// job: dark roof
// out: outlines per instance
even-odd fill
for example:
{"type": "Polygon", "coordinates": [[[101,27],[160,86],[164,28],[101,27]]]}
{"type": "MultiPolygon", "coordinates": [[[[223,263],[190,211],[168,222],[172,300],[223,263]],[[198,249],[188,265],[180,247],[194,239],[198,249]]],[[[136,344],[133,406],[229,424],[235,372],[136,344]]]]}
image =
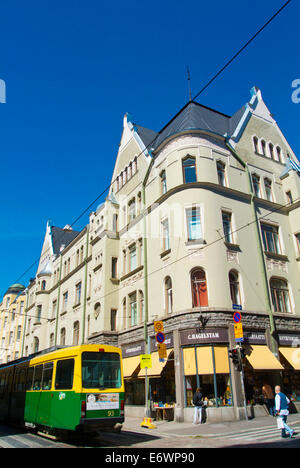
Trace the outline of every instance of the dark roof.
{"type": "Polygon", "coordinates": [[[80,232],[68,229],[64,229],[53,226],[51,228],[53,246],[54,254],[59,256],[60,252],[61,246],[67,247],[80,233],[80,232]]]}
{"type": "Polygon", "coordinates": [[[155,140],[158,135],[158,133],[146,128],[139,125],[134,124],[134,126],[138,134],[145,145],[146,149],[151,149],[153,140],[155,140]]]}
{"type": "Polygon", "coordinates": [[[244,112],[245,108],[243,107],[231,117],[213,109],[192,101],[187,104],[184,107],[160,132],[156,133],[151,130],[146,129],[137,125],[135,127],[146,147],[148,142],[152,143],[151,147],[156,149],[167,139],[172,136],[185,131],[200,130],[206,131],[223,136],[227,135],[229,136],[233,134],[244,112]],[[153,138],[155,140],[152,144],[153,138]],[[150,142],[150,136],[152,139],[150,142]]]}

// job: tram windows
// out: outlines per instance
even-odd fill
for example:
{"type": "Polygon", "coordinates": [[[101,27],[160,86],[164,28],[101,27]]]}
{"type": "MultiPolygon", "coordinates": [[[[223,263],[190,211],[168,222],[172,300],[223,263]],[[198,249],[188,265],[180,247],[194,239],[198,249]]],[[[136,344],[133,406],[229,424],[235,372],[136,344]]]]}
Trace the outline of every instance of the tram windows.
{"type": "Polygon", "coordinates": [[[45,390],[50,390],[52,385],[53,371],[53,362],[48,363],[44,364],[43,374],[42,389],[45,390]]]}
{"type": "Polygon", "coordinates": [[[33,389],[33,381],[34,367],[29,367],[28,369],[26,381],[26,390],[29,391],[33,389]]]}
{"type": "Polygon", "coordinates": [[[73,385],[74,367],[74,359],[67,359],[65,360],[61,360],[57,361],[56,370],[55,389],[58,390],[65,390],[72,389],[73,385]]]}
{"type": "Polygon", "coordinates": [[[39,390],[41,389],[43,370],[43,365],[39,365],[34,368],[33,389],[34,390],[39,390]]]}

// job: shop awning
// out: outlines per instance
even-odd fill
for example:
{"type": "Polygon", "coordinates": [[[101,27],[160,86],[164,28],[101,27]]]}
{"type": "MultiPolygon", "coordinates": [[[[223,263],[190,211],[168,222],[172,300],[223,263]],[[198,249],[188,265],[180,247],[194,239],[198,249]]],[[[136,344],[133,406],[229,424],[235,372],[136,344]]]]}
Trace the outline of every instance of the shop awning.
{"type": "MultiPolygon", "coordinates": [[[[196,348],[197,363],[198,371],[198,375],[214,375],[213,348],[210,346],[202,346],[196,348]]],[[[229,374],[229,369],[228,352],[226,346],[214,346],[215,370],[216,374],[229,374]]],[[[195,348],[183,348],[184,368],[184,375],[196,375],[197,372],[196,369],[195,348]]]]}
{"type": "MultiPolygon", "coordinates": [[[[159,361],[159,357],[158,352],[156,352],[152,353],[152,368],[148,368],[147,371],[147,375],[152,377],[155,376],[160,376],[161,373],[167,363],[167,359],[169,358],[170,354],[173,350],[174,349],[168,349],[167,352],[167,357],[164,362],[159,361]]],[[[138,375],[138,377],[145,377],[145,368],[141,369],[138,375]]]]}
{"type": "Polygon", "coordinates": [[[140,364],[140,356],[138,355],[139,356],[135,356],[123,359],[123,370],[124,378],[128,378],[132,376],[132,375],[137,369],[137,368],[140,364]]]}
{"type": "Polygon", "coordinates": [[[195,348],[193,347],[191,348],[184,348],[183,350],[184,370],[184,375],[196,375],[196,369],[195,352],[195,348]]]}
{"type": "Polygon", "coordinates": [[[279,350],[285,358],[291,365],[295,370],[300,370],[300,348],[286,347],[279,347],[279,350]]]}
{"type": "Polygon", "coordinates": [[[267,346],[259,345],[251,345],[252,350],[251,355],[246,357],[251,366],[256,370],[283,370],[283,367],[270,350],[267,346]]]}

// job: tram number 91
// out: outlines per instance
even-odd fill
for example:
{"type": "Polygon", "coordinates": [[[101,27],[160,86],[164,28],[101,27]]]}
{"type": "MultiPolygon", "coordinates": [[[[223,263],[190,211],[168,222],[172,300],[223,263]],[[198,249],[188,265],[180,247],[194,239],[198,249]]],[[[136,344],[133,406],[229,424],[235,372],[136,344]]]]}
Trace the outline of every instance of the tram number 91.
{"type": "Polygon", "coordinates": [[[109,410],[107,413],[108,417],[111,417],[115,415],[115,414],[114,410],[109,410]]]}

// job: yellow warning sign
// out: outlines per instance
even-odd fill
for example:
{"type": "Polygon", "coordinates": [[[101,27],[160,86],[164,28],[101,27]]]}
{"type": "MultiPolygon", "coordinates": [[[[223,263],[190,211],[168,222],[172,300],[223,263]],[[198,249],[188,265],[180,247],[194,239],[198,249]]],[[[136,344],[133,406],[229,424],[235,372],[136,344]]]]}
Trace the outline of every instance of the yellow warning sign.
{"type": "Polygon", "coordinates": [[[140,365],[141,369],[146,368],[152,368],[152,358],[151,354],[142,354],[144,355],[140,355],[140,365]]]}

